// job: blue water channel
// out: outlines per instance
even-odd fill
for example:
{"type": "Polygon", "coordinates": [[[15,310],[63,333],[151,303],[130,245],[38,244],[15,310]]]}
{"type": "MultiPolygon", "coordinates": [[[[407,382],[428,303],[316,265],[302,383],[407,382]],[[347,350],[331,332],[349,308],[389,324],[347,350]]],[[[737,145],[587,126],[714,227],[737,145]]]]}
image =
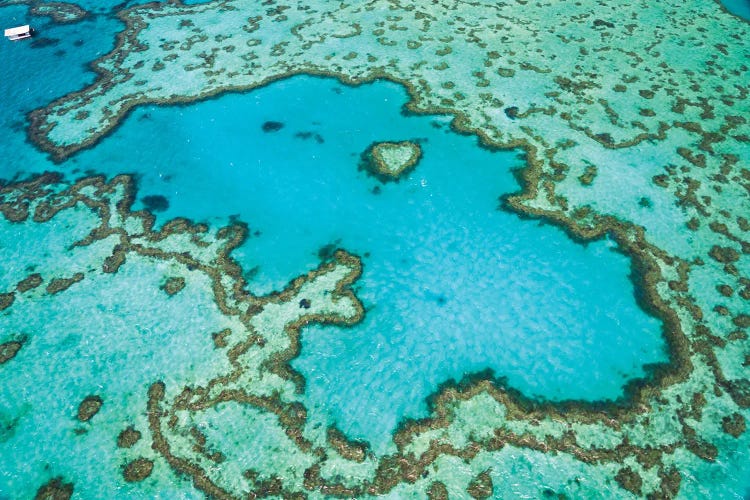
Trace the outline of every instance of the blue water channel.
{"type": "Polygon", "coordinates": [[[750,0],[721,0],[721,4],[730,12],[735,15],[744,19],[750,21],[750,0]]]}

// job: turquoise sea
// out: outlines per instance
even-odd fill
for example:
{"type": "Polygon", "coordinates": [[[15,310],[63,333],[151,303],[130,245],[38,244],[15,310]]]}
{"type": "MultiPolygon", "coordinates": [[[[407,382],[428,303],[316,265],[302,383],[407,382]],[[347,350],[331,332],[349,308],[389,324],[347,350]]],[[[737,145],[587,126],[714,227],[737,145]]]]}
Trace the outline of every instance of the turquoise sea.
{"type": "MultiPolygon", "coordinates": [[[[179,216],[217,228],[239,219],[250,227],[250,237],[232,255],[242,268],[250,291],[259,295],[281,290],[289,281],[317,267],[337,247],[362,258],[363,275],[352,287],[366,310],[364,320],[351,327],[310,325],[302,331],[300,355],[290,363],[307,381],[303,398],[312,421],[335,425],[350,438],[367,441],[377,455],[393,450],[391,437],[401,421],[428,416],[428,398],[443,383],[491,370],[494,376],[531,399],[550,401],[621,401],[626,383],[649,376],[649,367],[670,361],[660,321],[639,307],[631,277],[632,263],[609,238],[584,244],[571,240],[561,228],[520,217],[504,207],[502,198],[521,189],[513,173],[526,165],[522,150],[498,151],[481,146],[476,137],[454,132],[449,115],[417,116],[404,110],[408,95],[403,87],[383,80],[353,88],[328,77],[296,76],[250,92],[228,94],[186,106],[147,106],[138,108],[104,141],[56,165],[26,139],[26,113],[94,80],[86,64],[111,49],[122,24],[109,8],[78,2],[98,14],[78,23],[60,26],[43,18],[32,18],[40,33],[31,43],[0,43],[0,61],[13,77],[0,79],[0,158],[0,178],[16,181],[47,171],[60,172],[69,182],[91,174],[135,176],[138,190],[134,209],[151,209],[159,226],[179,216]],[[407,140],[419,143],[424,154],[416,168],[398,182],[383,183],[360,168],[361,154],[373,142],[407,140]]],[[[24,322],[0,312],[0,329],[22,329],[34,340],[17,366],[0,366],[0,499],[26,497],[48,468],[86,468],[87,461],[103,459],[96,440],[80,455],[65,450],[72,437],[69,421],[52,415],[73,411],[61,395],[74,399],[97,384],[117,404],[106,411],[113,427],[120,424],[116,411],[130,413],[131,391],[142,390],[150,380],[199,362],[200,343],[179,327],[179,319],[213,307],[197,297],[185,297],[166,309],[150,309],[127,284],[143,282],[150,270],[129,267],[110,289],[77,291],[70,301],[25,303],[24,322]],[[168,340],[135,334],[167,328],[175,334],[168,340]],[[127,371],[132,385],[111,374],[114,366],[127,371]],[[72,314],[70,308],[91,313],[72,314]]],[[[30,263],[73,251],[55,245],[54,232],[87,227],[89,214],[77,210],[47,232],[33,233],[4,222],[0,228],[0,282],[5,288],[20,255],[30,263]]],[[[0,6],[2,25],[26,19],[27,6],[0,6]]],[[[748,16],[748,2],[726,0],[727,10],[748,16]]],[[[151,491],[165,497],[187,495],[176,477],[177,490],[151,491]]],[[[200,327],[210,331],[213,312],[200,317],[200,327]]],[[[96,467],[79,477],[97,481],[96,467]]],[[[106,488],[114,487],[116,476],[101,481],[106,488]]],[[[138,497],[138,489],[127,489],[121,494],[138,497]]]]}

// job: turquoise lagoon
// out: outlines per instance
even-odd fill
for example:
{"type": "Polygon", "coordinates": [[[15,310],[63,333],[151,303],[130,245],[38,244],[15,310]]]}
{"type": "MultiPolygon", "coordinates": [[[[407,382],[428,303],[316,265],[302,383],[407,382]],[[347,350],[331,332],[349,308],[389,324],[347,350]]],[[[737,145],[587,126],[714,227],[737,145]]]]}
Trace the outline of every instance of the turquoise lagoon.
{"type": "Polygon", "coordinates": [[[368,310],[364,322],[352,328],[314,327],[304,330],[301,356],[292,364],[305,376],[311,407],[331,415],[341,428],[355,437],[383,443],[402,417],[425,416],[425,399],[442,381],[490,368],[528,395],[551,399],[617,399],[628,379],[643,375],[643,364],[667,361],[659,323],[636,306],[628,261],[608,240],[585,246],[571,242],[561,229],[524,220],[499,208],[499,196],[519,190],[511,170],[523,166],[517,152],[493,152],[479,147],[475,137],[461,136],[450,130],[448,117],[404,116],[401,108],[408,98],[401,87],[384,81],[351,89],[332,80],[301,76],[243,95],[231,95],[185,108],[146,108],[137,110],[117,132],[95,149],[79,155],[80,164],[119,163],[112,174],[130,164],[147,166],[138,170],[142,195],[164,195],[171,203],[158,220],[182,216],[221,223],[220,217],[235,216],[249,224],[252,237],[234,255],[246,270],[251,290],[261,294],[282,288],[286,282],[320,263],[319,252],[327,246],[344,248],[363,257],[364,273],[354,289],[368,310]],[[372,141],[413,140],[420,142],[424,156],[415,170],[399,183],[382,184],[357,168],[360,154],[372,141]],[[263,122],[271,120],[285,124],[278,132],[262,132],[263,122]],[[141,144],[135,156],[125,144],[141,144]],[[177,147],[165,147],[164,138],[170,137],[177,147]]]}
{"type": "MultiPolygon", "coordinates": [[[[292,364],[307,380],[305,397],[311,418],[338,425],[349,437],[369,440],[377,452],[388,450],[390,434],[404,418],[427,415],[426,398],[444,381],[488,369],[528,396],[551,400],[615,400],[630,379],[645,376],[644,365],[668,361],[660,323],[636,306],[629,262],[608,239],[584,245],[572,242],[559,228],[519,218],[500,208],[499,197],[519,189],[512,172],[524,165],[518,151],[490,151],[479,146],[475,137],[458,135],[449,128],[450,116],[412,116],[401,111],[408,97],[402,87],[383,81],[351,89],[331,79],[298,76],[249,93],[228,95],[186,107],[146,107],[135,110],[110,138],[57,166],[25,141],[24,113],[93,80],[84,65],[109,49],[120,21],[104,15],[71,26],[46,25],[45,36],[59,40],[46,47],[0,43],[0,58],[18,69],[17,78],[0,80],[3,102],[0,118],[4,131],[0,152],[18,162],[0,167],[0,178],[24,177],[47,170],[59,170],[70,180],[91,173],[136,175],[141,201],[147,196],[165,196],[169,207],[155,213],[160,224],[179,216],[220,226],[235,217],[251,226],[251,238],[232,255],[242,264],[252,292],[265,293],[282,288],[289,280],[317,266],[326,248],[341,247],[362,257],[365,271],[354,287],[368,314],[353,328],[309,327],[303,333],[301,354],[292,364]],[[416,140],[425,153],[418,167],[399,183],[383,184],[358,169],[359,155],[371,142],[388,140],[416,140]],[[283,123],[281,130],[266,133],[261,126],[268,120],[283,123]],[[55,68],[55,78],[38,78],[55,68]]],[[[71,298],[83,312],[104,305],[100,323],[43,303],[27,304],[28,330],[43,340],[28,347],[50,353],[61,372],[45,371],[28,359],[28,372],[13,377],[39,377],[26,403],[3,404],[3,419],[20,422],[14,435],[0,438],[3,471],[0,491],[22,491],[38,484],[17,479],[72,438],[70,423],[44,418],[42,412],[72,412],[54,394],[68,394],[67,405],[99,383],[117,404],[104,408],[109,433],[93,434],[84,454],[58,453],[56,461],[78,471],[108,460],[104,438],[114,436],[132,407],[151,380],[167,375],[187,378],[210,361],[199,357],[210,338],[143,339],[123,317],[138,318],[139,328],[177,330],[170,322],[197,309],[213,310],[201,297],[187,296],[170,311],[148,309],[148,304],[119,305],[116,299],[129,296],[128,280],[141,283],[150,270],[133,265],[98,293],[79,293],[71,298]],[[129,381],[105,375],[126,358],[135,375],[129,381]],[[96,359],[95,371],[82,370],[75,361],[86,354],[96,359]],[[96,351],[87,350],[85,331],[99,331],[96,351]],[[78,324],[79,332],[62,335],[54,330],[78,324]],[[31,438],[34,446],[18,447],[31,438]]],[[[2,243],[9,256],[12,252],[13,227],[3,227],[2,243]]],[[[4,20],[25,15],[23,6],[0,8],[4,20]]],[[[191,331],[210,330],[216,315],[208,314],[191,331]]],[[[0,393],[6,402],[21,396],[3,384],[0,393]]],[[[86,224],[86,214],[74,214],[68,225],[86,224]]],[[[0,276],[9,276],[10,267],[0,262],[0,276]]],[[[97,480],[95,469],[85,479],[97,480]]],[[[27,238],[52,238],[35,233],[27,238]]]]}
{"type": "MultiPolygon", "coordinates": [[[[243,265],[252,292],[263,293],[281,289],[291,279],[317,266],[326,247],[341,247],[362,257],[365,272],[354,288],[368,310],[364,322],[352,328],[311,327],[304,331],[301,355],[292,365],[307,378],[307,398],[314,415],[339,427],[353,437],[385,445],[400,419],[427,415],[425,399],[442,381],[489,369],[529,396],[550,399],[612,400],[622,396],[623,384],[644,374],[643,365],[668,360],[658,321],[638,309],[629,277],[630,263],[608,240],[583,245],[572,242],[559,228],[524,220],[500,208],[500,196],[519,190],[512,172],[524,165],[518,151],[495,152],[479,147],[476,138],[452,132],[447,116],[414,116],[402,112],[408,97],[402,87],[384,81],[351,89],[331,79],[298,76],[249,93],[228,95],[187,107],[148,107],[136,109],[121,127],[99,145],[55,167],[23,142],[22,128],[7,142],[22,159],[20,173],[57,169],[73,178],[92,171],[110,176],[129,172],[138,178],[139,197],[164,196],[170,204],[157,214],[160,223],[179,216],[223,226],[232,216],[250,224],[251,238],[232,255],[243,265]],[[382,184],[359,169],[360,155],[371,142],[388,140],[416,140],[425,154],[416,169],[399,183],[382,184]],[[265,121],[278,121],[284,126],[276,132],[263,132],[265,121]]],[[[75,88],[86,75],[71,76],[69,87],[75,88]]],[[[26,106],[42,104],[46,95],[42,93],[26,106]]],[[[6,171],[2,177],[11,177],[20,172],[6,171]]]]}

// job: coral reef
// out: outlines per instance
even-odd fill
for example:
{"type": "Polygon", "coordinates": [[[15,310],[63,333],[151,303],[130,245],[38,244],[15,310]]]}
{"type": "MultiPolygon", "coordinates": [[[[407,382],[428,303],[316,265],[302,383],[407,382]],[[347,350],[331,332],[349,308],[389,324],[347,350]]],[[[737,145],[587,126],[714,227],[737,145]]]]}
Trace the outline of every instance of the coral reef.
{"type": "Polygon", "coordinates": [[[407,172],[416,166],[422,154],[420,146],[416,143],[409,141],[403,141],[401,142],[384,142],[371,144],[362,155],[362,160],[365,170],[383,182],[392,181],[396,181],[407,172]]]}
{"type": "MultiPolygon", "coordinates": [[[[750,413],[750,381],[747,376],[750,281],[748,254],[750,108],[749,25],[720,10],[712,1],[641,3],[601,2],[471,3],[446,1],[428,5],[381,0],[364,4],[291,3],[270,6],[231,0],[217,0],[192,6],[174,2],[135,7],[119,13],[126,26],[114,50],[96,62],[97,81],[30,114],[29,138],[59,161],[101,140],[137,105],[187,103],[229,91],[248,90],[297,73],[332,75],[351,85],[384,78],[405,84],[411,96],[410,112],[452,114],[454,129],[477,135],[486,147],[525,149],[529,166],[518,175],[524,190],[502,201],[522,216],[552,221],[582,243],[609,234],[633,260],[633,276],[642,306],[663,319],[672,362],[655,370],[647,383],[627,387],[628,399],[617,403],[533,402],[484,373],[443,385],[430,401],[430,417],[403,423],[394,436],[396,452],[373,457],[361,443],[347,442],[338,432],[309,425],[300,398],[305,382],[288,364],[298,354],[300,329],[311,323],[353,324],[365,313],[349,287],[361,273],[360,259],[343,251],[272,296],[254,297],[244,290],[240,270],[227,254],[246,236],[243,225],[209,234],[208,228],[178,219],[154,233],[150,214],[129,212],[133,188],[128,178],[88,178],[66,189],[53,174],[1,189],[0,212],[10,221],[42,222],[80,201],[95,210],[103,222],[82,244],[117,235],[120,241],[102,266],[104,272],[116,272],[130,254],[172,260],[211,277],[216,304],[226,315],[240,317],[245,330],[216,337],[216,356],[226,356],[232,370],[208,381],[153,381],[148,392],[148,437],[159,456],[207,495],[219,498],[315,492],[329,497],[419,493],[442,499],[455,490],[486,497],[493,483],[488,462],[512,453],[542,453],[568,468],[572,480],[582,470],[612,478],[616,493],[661,497],[676,496],[684,479],[681,471],[719,460],[722,448],[745,436],[745,422],[750,413]],[[247,469],[248,454],[232,444],[237,439],[258,440],[257,432],[274,443],[263,451],[274,458],[247,469]],[[194,429],[212,420],[211,432],[194,429]],[[457,463],[470,471],[461,476],[457,463]]],[[[48,293],[66,294],[76,276],[44,279],[48,293]]],[[[0,309],[14,308],[14,297],[38,281],[27,276],[25,285],[2,295],[0,309]]],[[[578,494],[593,493],[574,485],[578,494]]]]}

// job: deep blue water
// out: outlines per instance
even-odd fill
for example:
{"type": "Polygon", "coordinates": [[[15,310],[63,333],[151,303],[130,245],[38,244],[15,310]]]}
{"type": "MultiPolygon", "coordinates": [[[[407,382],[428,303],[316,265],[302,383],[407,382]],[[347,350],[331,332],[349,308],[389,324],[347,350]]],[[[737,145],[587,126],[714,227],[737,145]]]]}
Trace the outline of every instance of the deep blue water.
{"type": "Polygon", "coordinates": [[[750,0],[721,0],[721,2],[728,11],[737,16],[745,19],[750,21],[750,0]]]}

